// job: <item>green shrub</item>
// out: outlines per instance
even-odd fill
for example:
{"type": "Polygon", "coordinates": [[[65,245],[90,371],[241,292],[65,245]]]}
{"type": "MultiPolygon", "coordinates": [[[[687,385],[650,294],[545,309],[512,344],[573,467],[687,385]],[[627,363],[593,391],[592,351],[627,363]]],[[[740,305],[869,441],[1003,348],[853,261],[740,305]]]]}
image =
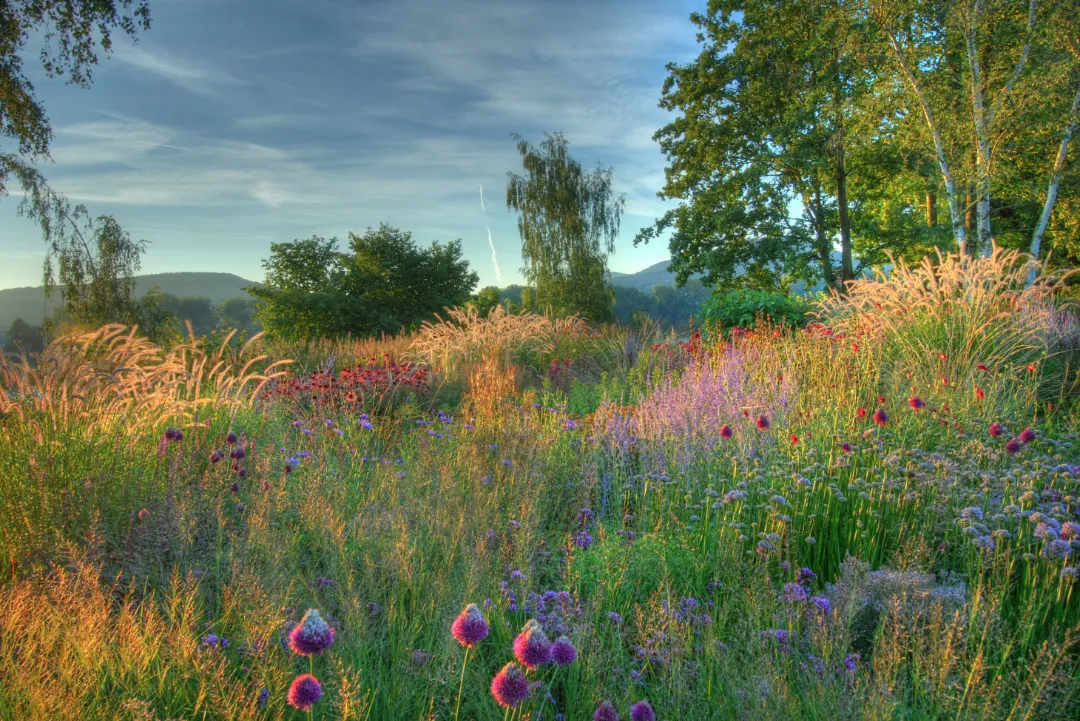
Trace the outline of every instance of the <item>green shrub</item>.
{"type": "Polygon", "coordinates": [[[783,293],[754,289],[725,292],[716,292],[702,306],[701,314],[705,330],[710,331],[714,329],[724,332],[734,327],[751,328],[760,320],[779,325],[800,326],[805,325],[809,307],[807,302],[800,298],[783,293]]]}

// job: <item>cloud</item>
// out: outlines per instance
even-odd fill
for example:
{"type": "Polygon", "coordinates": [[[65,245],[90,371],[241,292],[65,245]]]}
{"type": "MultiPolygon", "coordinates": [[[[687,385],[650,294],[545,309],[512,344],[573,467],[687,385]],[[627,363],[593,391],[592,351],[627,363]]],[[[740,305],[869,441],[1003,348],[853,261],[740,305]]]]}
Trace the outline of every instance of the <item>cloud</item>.
{"type": "Polygon", "coordinates": [[[139,45],[129,44],[117,44],[114,57],[119,61],[171,83],[193,94],[209,97],[220,97],[222,90],[221,86],[247,85],[247,83],[228,74],[178,57],[161,49],[149,50],[140,43],[139,45]]]}

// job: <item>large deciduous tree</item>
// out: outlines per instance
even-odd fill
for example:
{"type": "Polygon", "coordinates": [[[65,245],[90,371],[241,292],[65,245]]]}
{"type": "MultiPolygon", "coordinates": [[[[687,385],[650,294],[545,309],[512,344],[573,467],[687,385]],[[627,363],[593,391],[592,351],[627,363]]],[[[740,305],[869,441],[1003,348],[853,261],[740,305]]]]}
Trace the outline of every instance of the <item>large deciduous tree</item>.
{"type": "Polygon", "coordinates": [[[295,340],[345,336],[372,336],[413,327],[447,307],[466,303],[479,280],[462,257],[461,242],[433,243],[428,249],[417,247],[408,233],[384,224],[359,236],[351,233],[347,252],[339,252],[336,239],[326,240],[319,237],[271,245],[271,257],[262,263],[267,272],[265,284],[244,289],[258,301],[255,317],[269,336],[295,340]]]}
{"type": "Polygon", "coordinates": [[[540,309],[558,314],[578,314],[591,320],[604,322],[611,321],[614,301],[607,265],[607,255],[613,252],[625,199],[612,197],[612,169],[587,172],[567,152],[567,142],[561,133],[547,135],[538,150],[518,135],[514,135],[526,175],[508,173],[507,208],[519,212],[518,227],[522,242],[523,275],[535,291],[535,302],[540,309]]]}
{"type": "Polygon", "coordinates": [[[49,78],[68,77],[68,83],[88,88],[92,80],[92,67],[98,63],[97,47],[107,54],[113,49],[112,32],[118,28],[137,41],[136,32],[151,28],[148,0],[2,0],[0,4],[0,136],[17,142],[16,152],[0,152],[0,196],[8,195],[8,182],[13,176],[25,191],[18,213],[39,221],[50,255],[57,244],[63,245],[72,232],[77,232],[72,211],[62,195],[55,193],[35,166],[41,160],[48,159],[52,131],[43,107],[34,94],[34,87],[23,71],[21,52],[32,31],[44,27],[44,44],[39,57],[49,78]]]}

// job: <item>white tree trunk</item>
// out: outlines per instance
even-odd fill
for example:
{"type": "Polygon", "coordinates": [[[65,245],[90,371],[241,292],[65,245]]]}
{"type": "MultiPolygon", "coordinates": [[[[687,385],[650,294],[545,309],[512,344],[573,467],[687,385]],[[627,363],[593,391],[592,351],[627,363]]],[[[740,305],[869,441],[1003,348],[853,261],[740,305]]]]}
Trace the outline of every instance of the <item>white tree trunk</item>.
{"type": "Polygon", "coordinates": [[[946,189],[953,234],[961,256],[965,254],[966,237],[963,214],[960,207],[955,185],[945,153],[941,134],[935,121],[924,90],[919,84],[913,70],[905,58],[894,33],[890,27],[882,23],[905,79],[912,88],[919,102],[926,122],[933,139],[938,164],[946,189]]]}
{"type": "Polygon", "coordinates": [[[978,26],[984,7],[984,0],[975,0],[971,14],[970,22],[965,37],[971,75],[971,93],[973,116],[975,131],[977,189],[976,212],[976,252],[981,252],[985,255],[989,254],[991,245],[990,208],[990,188],[989,184],[990,158],[989,125],[984,98],[984,81],[981,64],[978,56],[977,37],[978,26]]]}
{"type": "MultiPolygon", "coordinates": [[[[1037,259],[1040,251],[1041,242],[1052,213],[1057,198],[1061,175],[1071,138],[1078,125],[1078,111],[1080,111],[1080,88],[1079,86],[1071,108],[1070,116],[1060,143],[1051,174],[1047,195],[1038,223],[1033,234],[1030,251],[1032,256],[1037,259]]],[[[1029,272],[1028,285],[1033,285],[1035,278],[1035,268],[1029,272]]]]}

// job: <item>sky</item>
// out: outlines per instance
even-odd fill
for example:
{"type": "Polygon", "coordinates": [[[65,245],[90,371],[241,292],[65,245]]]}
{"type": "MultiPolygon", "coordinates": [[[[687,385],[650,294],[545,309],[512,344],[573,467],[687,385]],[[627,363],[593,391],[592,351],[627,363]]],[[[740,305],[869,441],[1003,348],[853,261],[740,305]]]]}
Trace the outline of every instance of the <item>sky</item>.
{"type": "MultiPolygon", "coordinates": [[[[384,222],[410,233],[419,245],[462,239],[464,254],[484,286],[521,282],[517,216],[505,207],[507,172],[525,174],[511,132],[538,146],[547,132],[564,132],[572,156],[587,170],[613,167],[613,191],[627,200],[610,269],[631,273],[668,258],[666,238],[633,248],[633,236],[678,202],[659,200],[666,161],[652,135],[676,116],[658,107],[668,62],[687,63],[700,53],[690,13],[704,10],[705,0],[303,0],[169,0],[151,3],[152,27],[135,42],[121,32],[114,33],[114,53],[100,58],[88,90],[47,78],[41,67],[37,35],[23,49],[24,66],[54,130],[51,158],[38,166],[54,190],[87,207],[91,216],[112,215],[133,238],[150,241],[140,272],[221,271],[260,281],[271,244],[318,236],[341,241],[384,222]]],[[[40,226],[17,214],[21,191],[15,180],[0,202],[0,288],[40,284],[43,247],[40,226]]]]}

